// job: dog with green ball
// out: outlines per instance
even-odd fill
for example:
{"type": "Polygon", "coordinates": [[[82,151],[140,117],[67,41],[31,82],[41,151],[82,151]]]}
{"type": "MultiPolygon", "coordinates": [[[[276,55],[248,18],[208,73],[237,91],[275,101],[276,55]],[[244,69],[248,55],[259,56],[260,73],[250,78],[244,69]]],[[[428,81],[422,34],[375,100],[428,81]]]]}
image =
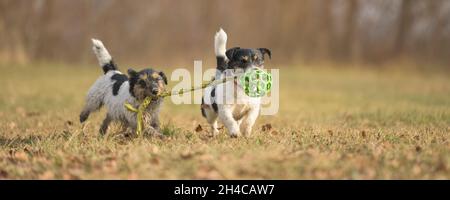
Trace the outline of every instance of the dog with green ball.
{"type": "Polygon", "coordinates": [[[255,122],[259,115],[261,103],[261,97],[265,95],[271,88],[271,75],[264,71],[264,60],[266,53],[271,59],[271,51],[266,48],[258,48],[252,49],[236,47],[226,50],[227,35],[222,28],[215,34],[215,53],[217,61],[216,75],[215,79],[218,80],[235,76],[239,77],[232,81],[228,81],[222,84],[217,85],[205,88],[204,95],[202,98],[201,110],[202,114],[211,126],[211,135],[215,136],[219,133],[218,126],[219,121],[223,123],[231,137],[250,136],[255,122]]]}

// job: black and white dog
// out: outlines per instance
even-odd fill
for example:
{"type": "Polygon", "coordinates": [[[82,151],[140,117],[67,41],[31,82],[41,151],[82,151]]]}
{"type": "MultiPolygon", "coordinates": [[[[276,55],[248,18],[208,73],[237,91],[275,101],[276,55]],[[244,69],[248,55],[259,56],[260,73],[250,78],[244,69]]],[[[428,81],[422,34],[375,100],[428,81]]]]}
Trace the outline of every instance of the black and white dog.
{"type": "MultiPolygon", "coordinates": [[[[220,119],[227,129],[231,137],[238,137],[241,133],[245,136],[250,136],[254,124],[259,114],[260,110],[261,98],[257,97],[250,97],[246,95],[241,85],[236,81],[231,81],[212,87],[206,88],[202,101],[201,110],[203,115],[211,126],[213,136],[218,134],[218,126],[217,119],[220,119]]],[[[226,50],[227,34],[221,29],[215,34],[215,51],[217,62],[216,76],[215,79],[220,79],[242,73],[255,68],[264,69],[264,55],[267,54],[271,59],[271,51],[266,48],[249,49],[236,47],[226,50]]]]}
{"type": "Polygon", "coordinates": [[[134,134],[137,126],[136,113],[128,111],[124,106],[125,101],[137,108],[141,104],[146,97],[153,97],[154,99],[144,114],[144,131],[153,135],[161,136],[159,125],[159,111],[163,98],[157,96],[165,90],[167,83],[167,79],[164,73],[151,69],[145,69],[138,72],[132,69],[127,70],[129,77],[123,74],[118,70],[117,66],[113,61],[111,56],[100,40],[92,39],[93,45],[93,50],[98,60],[100,65],[103,69],[104,75],[99,77],[89,90],[86,99],[86,103],[80,115],[80,122],[82,123],[87,120],[91,112],[97,111],[103,106],[107,106],[107,112],[106,117],[103,122],[100,129],[100,134],[105,134],[110,123],[114,121],[120,122],[124,132],[127,128],[131,128],[134,134]]]}

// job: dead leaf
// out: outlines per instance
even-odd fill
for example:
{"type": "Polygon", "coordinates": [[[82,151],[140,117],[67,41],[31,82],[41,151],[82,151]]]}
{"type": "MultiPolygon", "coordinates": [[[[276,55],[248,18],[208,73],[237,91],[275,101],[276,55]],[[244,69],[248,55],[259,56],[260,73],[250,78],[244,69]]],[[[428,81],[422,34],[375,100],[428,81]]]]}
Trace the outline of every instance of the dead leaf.
{"type": "Polygon", "coordinates": [[[219,179],[223,177],[218,172],[218,171],[212,167],[208,166],[200,166],[198,169],[197,174],[196,172],[196,177],[200,179],[219,179]]]}
{"type": "Polygon", "coordinates": [[[332,130],[328,130],[328,134],[331,136],[333,136],[333,131],[332,130]]]}
{"type": "Polygon", "coordinates": [[[367,134],[366,136],[366,131],[364,130],[362,131],[361,132],[361,136],[364,138],[366,138],[367,134]]]}
{"type": "Polygon", "coordinates": [[[3,170],[0,170],[0,179],[3,179],[8,177],[8,175],[7,171],[3,170]]]}
{"type": "Polygon", "coordinates": [[[199,123],[198,125],[195,129],[196,132],[200,132],[204,130],[203,129],[201,125],[199,123]]]}
{"type": "Polygon", "coordinates": [[[150,163],[154,164],[155,165],[159,165],[160,161],[158,157],[153,157],[150,159],[150,163]]]}
{"type": "Polygon", "coordinates": [[[187,150],[184,151],[180,154],[181,158],[186,159],[188,159],[192,157],[193,155],[193,153],[191,151],[187,150]]]}
{"type": "Polygon", "coordinates": [[[422,150],[423,149],[419,146],[416,146],[415,148],[416,152],[421,152],[422,150]]]}
{"type": "Polygon", "coordinates": [[[270,132],[272,133],[270,134],[274,135],[278,135],[280,133],[278,131],[274,130],[270,132]]]}
{"type": "Polygon", "coordinates": [[[262,126],[262,131],[266,132],[264,131],[270,131],[272,129],[272,125],[269,123],[265,124],[262,126]]]}
{"type": "Polygon", "coordinates": [[[28,156],[27,153],[26,153],[22,151],[18,152],[17,151],[14,155],[15,159],[21,161],[26,161],[28,160],[28,156]]]}
{"type": "Polygon", "coordinates": [[[27,112],[26,115],[28,117],[38,116],[41,114],[38,112],[27,112]]]}
{"type": "Polygon", "coordinates": [[[54,177],[54,175],[51,171],[47,171],[43,173],[44,174],[39,175],[39,179],[47,180],[49,179],[53,179],[54,177]]]}

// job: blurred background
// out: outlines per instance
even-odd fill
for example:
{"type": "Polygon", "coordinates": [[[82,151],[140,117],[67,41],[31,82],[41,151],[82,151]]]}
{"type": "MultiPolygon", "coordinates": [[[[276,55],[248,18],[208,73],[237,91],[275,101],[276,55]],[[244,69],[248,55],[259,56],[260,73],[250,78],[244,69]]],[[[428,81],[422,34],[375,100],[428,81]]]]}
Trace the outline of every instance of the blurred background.
{"type": "Polygon", "coordinates": [[[90,38],[95,37],[103,40],[119,64],[135,65],[192,66],[194,59],[208,61],[209,66],[214,66],[213,35],[222,26],[229,35],[228,46],[257,47],[270,48],[274,55],[273,64],[280,65],[325,62],[339,64],[358,64],[375,67],[398,61],[411,63],[428,67],[439,66],[446,68],[450,63],[450,1],[444,0],[287,0],[280,1],[264,0],[250,0],[244,1],[234,0],[222,1],[200,0],[186,1],[138,0],[124,2],[117,0],[0,0],[0,63],[17,63],[26,64],[40,62],[53,62],[75,64],[95,63],[95,58],[91,52],[90,38]]]}

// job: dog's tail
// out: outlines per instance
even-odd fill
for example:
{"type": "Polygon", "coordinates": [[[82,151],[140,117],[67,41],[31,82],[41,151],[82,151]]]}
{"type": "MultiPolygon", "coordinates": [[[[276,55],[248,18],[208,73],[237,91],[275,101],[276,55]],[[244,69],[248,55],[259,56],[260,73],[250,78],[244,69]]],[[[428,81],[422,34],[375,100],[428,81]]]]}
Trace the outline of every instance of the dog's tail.
{"type": "Polygon", "coordinates": [[[226,56],[226,49],[227,35],[223,29],[221,27],[220,29],[215,35],[215,53],[217,61],[217,68],[222,71],[223,69],[224,71],[227,67],[227,62],[228,58],[226,56]]]}
{"type": "Polygon", "coordinates": [[[113,61],[111,56],[108,51],[103,44],[102,41],[96,39],[92,39],[93,46],[93,50],[98,60],[99,64],[102,68],[105,74],[109,71],[112,70],[118,70],[117,66],[113,61]]]}

